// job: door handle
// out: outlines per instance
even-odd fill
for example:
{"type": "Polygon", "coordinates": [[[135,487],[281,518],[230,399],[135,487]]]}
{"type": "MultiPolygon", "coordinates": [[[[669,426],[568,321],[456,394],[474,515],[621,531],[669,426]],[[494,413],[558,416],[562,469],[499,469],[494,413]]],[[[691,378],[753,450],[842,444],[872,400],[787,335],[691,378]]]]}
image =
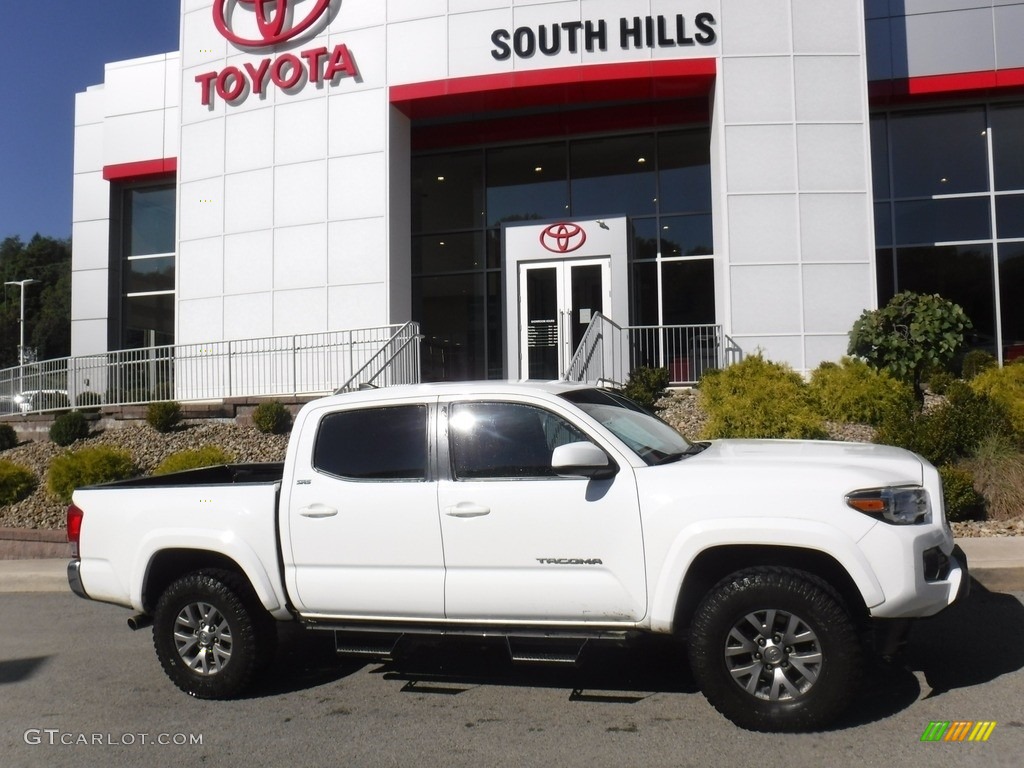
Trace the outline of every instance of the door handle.
{"type": "Polygon", "coordinates": [[[447,507],[444,511],[446,515],[461,518],[472,518],[486,515],[490,513],[490,508],[474,504],[470,502],[460,502],[459,504],[447,507]]]}
{"type": "Polygon", "coordinates": [[[306,507],[299,509],[299,514],[304,517],[316,519],[330,517],[337,515],[338,509],[317,503],[306,507]]]}

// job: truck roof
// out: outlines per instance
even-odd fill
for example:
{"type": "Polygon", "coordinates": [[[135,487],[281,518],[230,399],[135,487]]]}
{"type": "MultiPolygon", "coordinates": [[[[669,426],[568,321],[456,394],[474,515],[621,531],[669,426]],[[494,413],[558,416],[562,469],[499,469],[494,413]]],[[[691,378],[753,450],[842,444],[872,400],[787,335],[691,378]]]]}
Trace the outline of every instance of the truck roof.
{"type": "Polygon", "coordinates": [[[520,394],[538,394],[559,395],[565,392],[592,388],[592,385],[582,384],[563,381],[513,380],[484,380],[479,381],[445,382],[415,384],[363,389],[332,395],[325,399],[347,403],[365,401],[377,401],[404,398],[491,394],[495,395],[520,394]]]}

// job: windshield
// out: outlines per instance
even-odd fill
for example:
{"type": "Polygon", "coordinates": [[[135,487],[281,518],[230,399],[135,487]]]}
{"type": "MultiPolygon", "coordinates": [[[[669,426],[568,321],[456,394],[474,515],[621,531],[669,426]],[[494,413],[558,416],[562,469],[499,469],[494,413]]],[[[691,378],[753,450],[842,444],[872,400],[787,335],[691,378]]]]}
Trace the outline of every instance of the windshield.
{"type": "Polygon", "coordinates": [[[625,443],[649,465],[676,461],[701,450],[686,441],[677,431],[665,422],[649,413],[625,397],[612,392],[596,389],[589,389],[565,393],[561,396],[572,402],[625,443]]]}

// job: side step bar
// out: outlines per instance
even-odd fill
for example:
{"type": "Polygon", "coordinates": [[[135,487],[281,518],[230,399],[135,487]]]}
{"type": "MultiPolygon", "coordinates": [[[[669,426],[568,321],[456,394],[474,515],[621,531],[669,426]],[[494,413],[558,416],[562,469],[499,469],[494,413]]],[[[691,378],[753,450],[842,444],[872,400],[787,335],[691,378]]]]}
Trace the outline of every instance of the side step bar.
{"type": "Polygon", "coordinates": [[[338,655],[354,656],[384,660],[391,660],[395,650],[403,636],[402,634],[396,634],[365,632],[355,632],[335,631],[335,650],[338,655]]]}
{"type": "Polygon", "coordinates": [[[510,636],[505,638],[509,654],[514,663],[560,664],[573,665],[578,662],[588,641],[586,640],[572,642],[564,641],[558,643],[550,642],[539,642],[519,637],[510,636]]]}

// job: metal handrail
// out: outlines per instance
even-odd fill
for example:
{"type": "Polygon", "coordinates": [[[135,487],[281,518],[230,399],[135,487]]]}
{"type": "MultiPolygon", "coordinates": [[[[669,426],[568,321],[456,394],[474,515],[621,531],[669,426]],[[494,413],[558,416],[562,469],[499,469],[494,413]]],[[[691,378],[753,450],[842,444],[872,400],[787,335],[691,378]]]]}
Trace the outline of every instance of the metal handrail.
{"type": "MultiPolygon", "coordinates": [[[[340,387],[335,390],[333,394],[339,394],[356,388],[362,385],[373,384],[380,376],[393,370],[394,364],[413,342],[419,342],[423,337],[418,332],[418,323],[407,322],[397,330],[373,356],[340,387]],[[380,364],[374,369],[373,367],[379,357],[387,351],[390,345],[404,335],[407,336],[399,347],[380,364]],[[371,376],[360,382],[361,376],[364,372],[374,370],[371,376]]],[[[399,383],[418,383],[420,366],[417,353],[414,366],[409,366],[416,371],[415,381],[407,380],[403,376],[401,381],[393,381],[392,384],[399,383]]],[[[413,350],[418,353],[418,346],[413,350]]]]}

